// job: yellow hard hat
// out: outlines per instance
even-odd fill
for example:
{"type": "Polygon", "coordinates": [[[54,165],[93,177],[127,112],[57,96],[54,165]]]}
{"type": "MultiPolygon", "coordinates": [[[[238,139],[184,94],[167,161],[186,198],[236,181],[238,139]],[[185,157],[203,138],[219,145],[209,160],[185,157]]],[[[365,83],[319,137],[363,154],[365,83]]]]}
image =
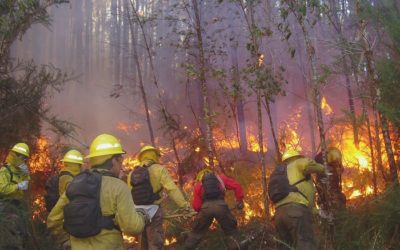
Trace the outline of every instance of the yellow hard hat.
{"type": "Polygon", "coordinates": [[[13,151],[20,154],[25,155],[23,156],[29,157],[30,153],[30,151],[29,146],[25,143],[18,143],[16,144],[15,144],[11,150],[12,151],[13,151]]]}
{"type": "Polygon", "coordinates": [[[285,151],[282,156],[282,162],[283,162],[290,158],[297,156],[301,156],[301,155],[298,151],[291,149],[289,149],[285,151]]]}
{"type": "Polygon", "coordinates": [[[67,162],[72,163],[83,164],[83,159],[82,155],[79,151],[75,150],[69,150],[64,156],[61,162],[67,162]]]}
{"type": "Polygon", "coordinates": [[[89,151],[89,155],[86,156],[86,158],[91,158],[101,156],[110,155],[123,154],[127,153],[122,149],[122,146],[117,138],[111,135],[107,134],[102,134],[98,136],[92,141],[89,151]]]}
{"type": "Polygon", "coordinates": [[[160,157],[161,155],[158,149],[150,145],[145,145],[147,146],[143,146],[140,151],[138,157],[139,161],[140,160],[143,153],[147,151],[151,151],[150,150],[155,152],[157,155],[158,156],[160,157]]]}

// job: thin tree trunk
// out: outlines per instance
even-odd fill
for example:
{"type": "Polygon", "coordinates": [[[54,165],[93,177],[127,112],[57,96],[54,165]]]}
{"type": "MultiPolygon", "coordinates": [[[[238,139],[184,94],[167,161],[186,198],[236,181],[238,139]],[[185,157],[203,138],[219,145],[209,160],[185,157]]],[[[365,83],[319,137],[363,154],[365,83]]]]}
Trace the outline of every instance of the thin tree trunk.
{"type": "MultiPolygon", "coordinates": [[[[333,25],[335,29],[339,36],[340,43],[340,49],[342,61],[343,71],[345,78],[345,84],[347,92],[352,124],[353,129],[354,143],[358,149],[359,144],[359,140],[358,129],[356,122],[356,115],[354,99],[353,92],[351,86],[350,73],[349,73],[347,57],[343,46],[348,44],[343,34],[342,29],[342,24],[340,23],[336,4],[336,0],[330,0],[330,4],[334,19],[334,23],[333,25]]],[[[344,7],[342,8],[342,16],[346,15],[344,7]]]]}
{"type": "Polygon", "coordinates": [[[271,132],[273,139],[275,147],[277,158],[277,162],[280,162],[281,160],[281,154],[279,148],[279,144],[276,135],[274,127],[274,125],[271,113],[270,104],[268,98],[265,97],[265,105],[270,125],[271,131],[271,132]]]}
{"type": "Polygon", "coordinates": [[[268,200],[267,187],[266,168],[264,152],[263,139],[263,131],[262,118],[261,97],[261,92],[262,91],[258,90],[256,91],[257,97],[257,111],[258,133],[258,142],[260,149],[259,153],[262,171],[262,175],[263,197],[264,212],[264,216],[269,220],[270,215],[269,214],[269,207],[268,200]]]}
{"type": "Polygon", "coordinates": [[[136,42],[137,42],[135,35],[134,28],[134,24],[131,18],[131,16],[129,10],[127,10],[127,16],[131,31],[131,36],[133,53],[134,61],[136,65],[137,74],[138,76],[139,87],[142,95],[142,99],[144,104],[145,110],[146,120],[149,132],[150,140],[153,146],[156,146],[152,124],[150,117],[150,114],[148,104],[147,97],[142,76],[141,65],[140,65],[136,42]]]}
{"type": "MultiPolygon", "coordinates": [[[[302,31],[309,60],[311,65],[313,98],[314,106],[317,117],[317,122],[319,131],[320,139],[320,146],[324,165],[328,173],[332,172],[327,163],[326,153],[327,155],[325,136],[325,131],[324,127],[322,110],[321,105],[321,97],[319,87],[319,75],[317,69],[317,61],[315,51],[315,47],[312,42],[310,38],[307,30],[305,26],[304,21],[305,16],[301,16],[296,10],[290,7],[291,12],[295,15],[299,25],[300,25],[302,31]]],[[[322,189],[323,190],[319,189],[319,192],[323,191],[323,195],[327,198],[325,200],[325,204],[322,204],[324,209],[333,217],[332,207],[330,195],[330,181],[330,174],[327,175],[328,180],[322,189]]],[[[334,238],[334,224],[329,221],[326,233],[327,235],[325,243],[325,249],[335,249],[334,238]]]]}
{"type": "Polygon", "coordinates": [[[195,17],[195,30],[197,38],[198,46],[199,58],[199,67],[201,92],[203,97],[204,111],[203,109],[204,114],[203,118],[205,122],[206,127],[205,138],[208,156],[209,164],[211,168],[214,168],[214,159],[212,135],[212,128],[211,124],[212,122],[212,118],[210,114],[210,106],[208,98],[208,89],[206,79],[206,67],[205,54],[203,44],[202,29],[199,10],[198,4],[198,0],[192,0],[193,9],[195,17]]]}
{"type": "MultiPolygon", "coordinates": [[[[361,17],[362,11],[360,0],[357,0],[356,5],[357,16],[359,17],[359,24],[360,36],[362,40],[364,53],[367,69],[368,76],[371,82],[370,85],[370,90],[372,101],[372,107],[377,113],[380,120],[382,133],[390,170],[391,176],[390,175],[391,182],[395,184],[399,184],[398,177],[397,168],[388,130],[388,124],[386,118],[377,108],[377,104],[380,98],[379,94],[379,90],[378,81],[373,64],[373,53],[371,48],[367,39],[366,28],[366,21],[361,17]]],[[[379,137],[379,129],[378,131],[377,137],[379,137]]]]}
{"type": "Polygon", "coordinates": [[[246,124],[244,110],[243,98],[242,89],[240,82],[239,68],[237,56],[237,41],[236,44],[232,45],[231,46],[232,65],[234,70],[233,71],[234,88],[237,92],[237,95],[235,103],[236,109],[236,118],[237,130],[240,148],[241,153],[245,155],[247,152],[247,143],[246,124]]]}

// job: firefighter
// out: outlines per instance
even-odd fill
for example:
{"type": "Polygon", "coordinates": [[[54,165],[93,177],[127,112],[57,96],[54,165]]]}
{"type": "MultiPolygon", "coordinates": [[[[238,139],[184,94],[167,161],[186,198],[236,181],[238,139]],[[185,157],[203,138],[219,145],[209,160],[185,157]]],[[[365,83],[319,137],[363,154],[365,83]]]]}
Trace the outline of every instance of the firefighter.
{"type": "MultiPolygon", "coordinates": [[[[335,212],[339,210],[344,209],[346,205],[346,195],[342,192],[341,177],[343,173],[344,169],[342,162],[342,156],[341,151],[337,148],[332,146],[327,149],[327,166],[330,174],[329,179],[329,196],[331,200],[332,208],[335,212]]],[[[323,187],[321,180],[323,180],[327,177],[323,174],[318,174],[317,185],[323,187]]],[[[316,155],[315,159],[317,163],[323,164],[322,152],[316,155]]],[[[319,196],[318,204],[326,204],[325,197],[319,196]]]]}
{"type": "MultiPolygon", "coordinates": [[[[75,177],[68,187],[67,192],[63,193],[58,202],[49,214],[47,221],[47,226],[55,237],[62,249],[68,249],[69,245],[73,249],[97,250],[120,249],[124,249],[124,245],[121,231],[129,234],[140,234],[144,228],[147,216],[145,212],[136,210],[128,187],[124,182],[117,178],[121,172],[124,151],[118,139],[111,135],[105,134],[101,134],[94,139],[90,147],[90,152],[88,156],[92,172],[102,173],[99,202],[101,214],[102,218],[107,218],[115,224],[110,228],[103,227],[97,235],[86,237],[75,237],[67,233],[64,229],[68,220],[64,215],[66,215],[67,205],[75,200],[69,200],[67,196],[70,190],[79,192],[79,188],[75,189],[69,187],[76,185],[74,181],[85,174],[90,170],[85,171],[75,177]]],[[[81,216],[78,209],[77,214],[68,214],[77,218],[81,216]]],[[[85,224],[84,227],[95,227],[100,225],[85,224]]],[[[74,223],[78,223],[82,218],[71,221],[74,223]]],[[[82,230],[82,226],[75,229],[82,230]]],[[[68,224],[69,231],[71,224],[68,224]]]]}
{"type": "Polygon", "coordinates": [[[73,179],[73,177],[79,174],[81,170],[81,168],[83,164],[83,158],[81,153],[77,150],[72,149],[67,152],[64,156],[61,162],[63,162],[63,165],[60,171],[59,178],[59,195],[61,196],[66,190],[68,186],[71,182],[73,179]]]}
{"type": "Polygon", "coordinates": [[[23,202],[24,198],[24,194],[28,188],[29,180],[30,180],[29,171],[27,163],[30,153],[28,145],[24,143],[16,143],[8,154],[4,165],[0,170],[0,211],[3,217],[3,221],[7,221],[7,227],[3,226],[6,230],[2,231],[2,235],[4,240],[0,242],[0,249],[24,249],[24,243],[27,239],[27,233],[24,219],[23,218],[24,211],[26,207],[23,202]]]}
{"type": "MultiPolygon", "coordinates": [[[[289,184],[294,186],[298,189],[289,192],[287,196],[281,199],[275,203],[276,210],[275,217],[275,222],[279,240],[285,243],[279,243],[279,249],[287,249],[310,250],[317,249],[314,238],[312,226],[312,208],[314,204],[315,187],[314,186],[310,175],[314,173],[324,173],[325,170],[323,165],[317,163],[313,160],[305,157],[295,150],[286,150],[282,156],[282,161],[286,168],[287,177],[289,184]]],[[[270,183],[273,181],[271,176],[270,183]]]]}
{"type": "Polygon", "coordinates": [[[244,205],[243,200],[244,194],[241,186],[237,181],[222,174],[217,174],[207,168],[206,168],[198,172],[194,189],[194,194],[192,206],[198,214],[194,221],[192,230],[189,234],[184,244],[185,249],[189,250],[197,247],[203,238],[214,219],[216,219],[220,225],[226,237],[226,244],[228,249],[238,249],[239,245],[234,236],[237,232],[237,223],[224,199],[226,189],[227,190],[233,190],[237,201],[236,207],[239,209],[243,209],[244,205]]]}
{"type": "Polygon", "coordinates": [[[149,250],[163,249],[164,239],[164,230],[162,225],[163,221],[163,213],[162,209],[159,205],[161,202],[160,192],[165,189],[170,199],[174,201],[178,207],[182,209],[184,213],[190,213],[191,211],[190,205],[185,199],[182,193],[173,180],[167,169],[159,163],[161,155],[158,149],[152,146],[147,145],[147,146],[142,147],[138,155],[138,160],[140,161],[140,165],[138,166],[128,174],[127,182],[131,190],[133,200],[136,205],[158,205],[158,209],[151,221],[145,228],[140,238],[140,249],[151,249],[149,250]]]}

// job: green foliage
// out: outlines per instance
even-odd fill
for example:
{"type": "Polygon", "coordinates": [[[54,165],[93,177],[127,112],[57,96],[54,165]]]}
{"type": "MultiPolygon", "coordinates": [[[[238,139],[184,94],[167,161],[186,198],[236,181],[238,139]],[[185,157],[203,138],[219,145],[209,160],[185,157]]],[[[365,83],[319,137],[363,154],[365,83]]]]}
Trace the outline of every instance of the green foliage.
{"type": "Polygon", "coordinates": [[[380,82],[379,80],[380,99],[378,103],[378,107],[390,120],[396,127],[400,127],[400,65],[396,64],[393,60],[388,59],[382,61],[377,64],[377,73],[378,71],[380,82]]]}
{"type": "Polygon", "coordinates": [[[397,186],[389,188],[382,194],[378,197],[370,201],[366,201],[360,204],[358,204],[356,208],[350,208],[338,215],[336,226],[336,241],[338,249],[399,249],[400,245],[398,228],[400,219],[400,191],[397,186]]]}
{"type": "Polygon", "coordinates": [[[395,126],[400,126],[400,81],[400,35],[400,14],[397,1],[391,0],[384,0],[375,5],[371,5],[368,1],[363,1],[363,15],[374,23],[378,29],[381,29],[385,31],[388,41],[385,43],[388,49],[389,55],[377,63],[376,67],[379,78],[379,84],[380,98],[378,103],[378,107],[395,126]]]}

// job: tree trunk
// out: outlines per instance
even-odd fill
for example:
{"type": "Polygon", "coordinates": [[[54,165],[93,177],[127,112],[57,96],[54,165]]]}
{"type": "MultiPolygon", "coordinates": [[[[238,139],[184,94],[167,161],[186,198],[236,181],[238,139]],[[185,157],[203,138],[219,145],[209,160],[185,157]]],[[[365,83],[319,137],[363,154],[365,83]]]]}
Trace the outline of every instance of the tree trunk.
{"type": "Polygon", "coordinates": [[[234,80],[233,87],[237,91],[237,95],[235,99],[236,113],[236,121],[238,129],[237,128],[239,136],[238,136],[241,154],[245,155],[247,152],[247,143],[246,124],[244,110],[243,98],[242,89],[240,82],[240,77],[238,61],[237,56],[237,42],[233,45],[231,45],[231,51],[233,71],[233,82],[234,80]]]}
{"type": "Polygon", "coordinates": [[[263,133],[262,117],[261,98],[261,92],[262,91],[258,90],[256,91],[257,97],[257,111],[258,133],[258,142],[260,149],[259,153],[262,171],[262,177],[263,196],[264,214],[267,220],[271,219],[270,218],[269,209],[268,198],[267,187],[266,168],[264,152],[263,133]]]}
{"type": "Polygon", "coordinates": [[[150,118],[150,114],[148,104],[147,97],[142,76],[141,66],[139,61],[139,57],[137,49],[137,41],[135,35],[134,28],[134,24],[130,14],[129,10],[127,10],[127,16],[131,31],[131,36],[133,53],[134,61],[136,65],[137,74],[138,76],[139,88],[141,92],[145,110],[146,120],[149,132],[150,140],[152,145],[156,147],[152,123],[150,118]]]}
{"type": "MultiPolygon", "coordinates": [[[[399,184],[396,164],[392,146],[391,143],[388,128],[388,124],[386,118],[377,108],[377,104],[380,98],[378,81],[374,66],[373,65],[373,52],[369,45],[368,38],[366,32],[366,21],[362,17],[362,10],[360,0],[357,0],[356,5],[356,9],[358,18],[359,18],[358,22],[359,26],[360,37],[363,43],[363,50],[365,58],[367,69],[368,77],[370,81],[370,90],[372,102],[372,107],[377,113],[381,123],[381,130],[383,135],[384,143],[388,160],[391,175],[390,178],[391,182],[395,184],[399,184]]],[[[379,129],[376,136],[379,138],[379,129]]]]}
{"type": "Polygon", "coordinates": [[[281,154],[279,148],[279,144],[276,135],[274,127],[274,125],[271,113],[270,105],[269,101],[267,97],[265,97],[265,105],[270,125],[271,129],[271,132],[273,139],[275,147],[277,159],[277,162],[280,162],[281,160],[281,154]]]}
{"type": "MultiPolygon", "coordinates": [[[[337,8],[335,0],[330,0],[330,4],[334,19],[334,27],[338,34],[340,42],[340,49],[342,61],[343,71],[345,78],[345,84],[347,92],[348,98],[349,107],[353,129],[354,143],[358,149],[359,144],[359,140],[358,129],[356,122],[356,114],[354,100],[353,92],[352,92],[350,76],[348,65],[347,57],[345,53],[344,47],[347,43],[342,31],[342,25],[339,19],[337,8]]],[[[342,16],[344,16],[346,11],[343,7],[342,10],[342,16]]]]}
{"type": "MultiPolygon", "coordinates": [[[[324,193],[320,194],[326,197],[325,204],[321,204],[323,209],[328,212],[329,215],[333,217],[332,207],[330,193],[330,173],[332,172],[328,165],[326,156],[327,152],[326,148],[325,133],[323,119],[323,115],[321,105],[321,97],[319,87],[319,75],[317,69],[317,61],[315,52],[315,48],[309,36],[308,31],[305,25],[304,20],[305,16],[301,16],[295,9],[290,9],[297,19],[302,31],[309,60],[311,65],[312,83],[313,99],[315,111],[317,118],[317,122],[319,131],[320,139],[320,145],[323,162],[325,167],[328,174],[327,176],[328,180],[322,189],[318,189],[324,193]]],[[[325,244],[325,249],[335,249],[334,238],[334,224],[328,221],[325,244]]]]}
{"type": "Polygon", "coordinates": [[[204,108],[203,112],[204,114],[203,118],[205,122],[206,127],[205,136],[204,134],[206,144],[209,163],[210,167],[214,169],[214,154],[213,150],[212,127],[212,117],[210,113],[210,106],[208,96],[208,89],[206,79],[206,62],[204,49],[203,44],[202,29],[199,8],[197,0],[192,0],[193,9],[195,18],[195,32],[197,37],[198,47],[199,72],[200,74],[199,78],[200,82],[201,91],[203,99],[202,103],[204,104],[204,108]]]}

